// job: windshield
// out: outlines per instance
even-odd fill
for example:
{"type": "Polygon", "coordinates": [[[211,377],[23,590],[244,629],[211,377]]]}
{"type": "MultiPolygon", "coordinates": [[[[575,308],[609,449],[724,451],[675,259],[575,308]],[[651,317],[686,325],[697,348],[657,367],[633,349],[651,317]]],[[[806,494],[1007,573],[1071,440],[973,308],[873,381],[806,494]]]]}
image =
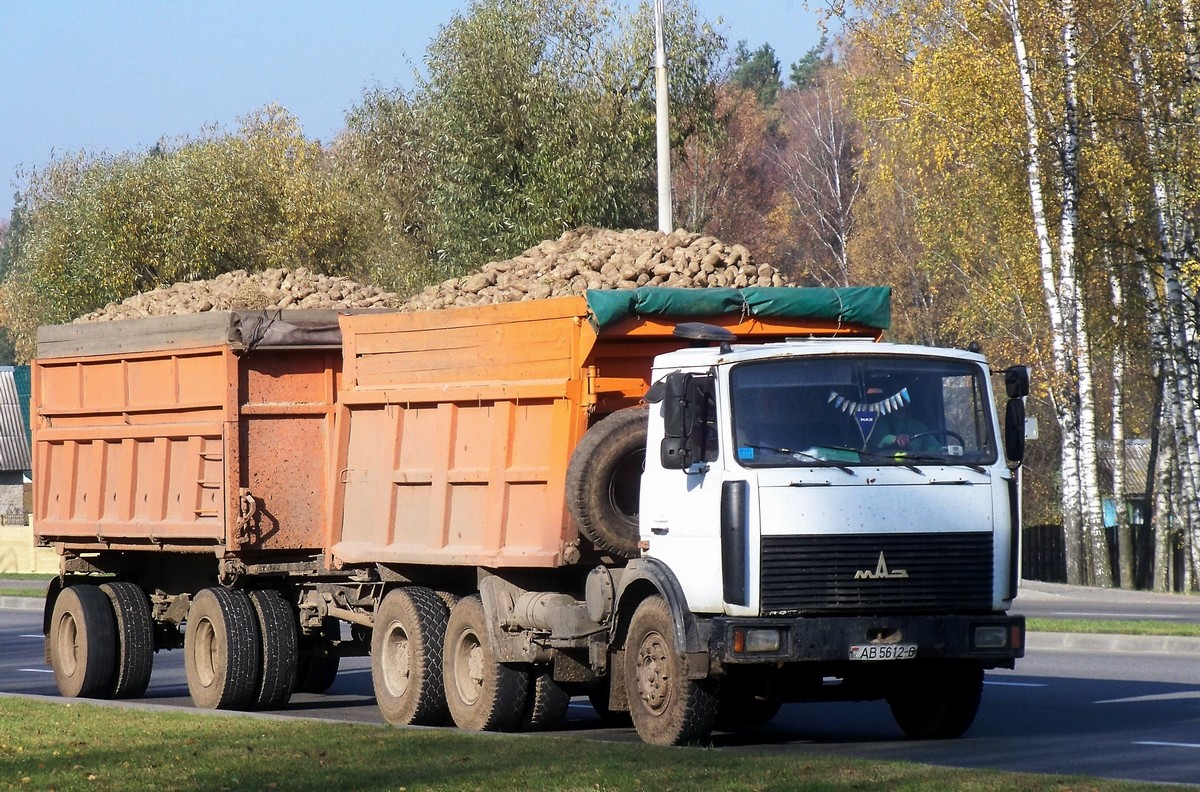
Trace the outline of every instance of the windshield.
{"type": "Polygon", "coordinates": [[[982,366],[943,358],[841,357],[780,359],[741,364],[730,373],[736,457],[746,467],[911,464],[922,462],[977,465],[994,463],[996,452],[986,388],[988,384],[982,366]]]}

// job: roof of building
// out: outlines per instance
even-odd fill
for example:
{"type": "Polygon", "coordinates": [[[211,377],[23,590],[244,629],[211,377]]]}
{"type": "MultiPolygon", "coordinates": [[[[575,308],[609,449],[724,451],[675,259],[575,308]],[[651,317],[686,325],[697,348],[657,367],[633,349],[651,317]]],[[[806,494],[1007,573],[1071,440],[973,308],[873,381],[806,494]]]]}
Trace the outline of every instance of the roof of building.
{"type": "MultiPolygon", "coordinates": [[[[1143,496],[1147,491],[1147,475],[1150,463],[1151,445],[1149,439],[1131,439],[1125,441],[1124,496],[1143,496]]],[[[1097,445],[1102,488],[1109,493],[1112,488],[1112,474],[1115,468],[1114,449],[1112,442],[1102,442],[1097,445]]]]}
{"type": "Polygon", "coordinates": [[[30,443],[12,366],[0,367],[0,471],[25,471],[31,469],[30,443]]]}

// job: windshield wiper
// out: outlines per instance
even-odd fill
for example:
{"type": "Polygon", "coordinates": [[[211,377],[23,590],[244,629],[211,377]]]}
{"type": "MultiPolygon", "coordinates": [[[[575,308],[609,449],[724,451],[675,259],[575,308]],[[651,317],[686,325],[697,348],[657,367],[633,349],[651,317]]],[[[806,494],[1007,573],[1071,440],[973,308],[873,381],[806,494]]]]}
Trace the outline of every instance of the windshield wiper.
{"type": "MultiPolygon", "coordinates": [[[[741,444],[741,446],[759,450],[789,455],[797,459],[805,459],[817,464],[813,466],[831,467],[841,470],[853,476],[855,471],[847,465],[837,461],[823,458],[808,451],[795,450],[782,447],[754,444],[741,444]]],[[[823,448],[829,447],[833,450],[858,451],[854,449],[828,446],[819,446],[823,448]]]]}
{"type": "Polygon", "coordinates": [[[964,466],[981,473],[986,473],[986,468],[980,464],[967,461],[960,456],[944,455],[922,454],[914,454],[908,453],[904,456],[910,460],[925,462],[933,462],[953,466],[964,466]]]}
{"type": "Polygon", "coordinates": [[[905,461],[909,458],[907,454],[896,455],[870,449],[858,449],[845,446],[824,445],[820,448],[828,448],[832,450],[851,451],[863,458],[903,467],[917,473],[921,473],[919,468],[905,461]]]}

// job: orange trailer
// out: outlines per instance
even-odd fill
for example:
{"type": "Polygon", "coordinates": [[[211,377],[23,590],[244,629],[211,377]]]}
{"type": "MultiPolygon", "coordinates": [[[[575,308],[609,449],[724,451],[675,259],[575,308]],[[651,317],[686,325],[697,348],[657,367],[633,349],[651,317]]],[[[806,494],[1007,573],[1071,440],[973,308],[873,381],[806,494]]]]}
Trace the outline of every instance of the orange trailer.
{"type": "Polygon", "coordinates": [[[86,551],[109,554],[89,563],[105,568],[106,560],[142,563],[126,553],[179,552],[216,556],[274,553],[321,552],[328,515],[329,463],[342,360],[333,311],[298,311],[275,321],[251,312],[226,312],[41,328],[38,359],[32,365],[35,518],[39,542],[55,545],[70,564],[86,551]]]}

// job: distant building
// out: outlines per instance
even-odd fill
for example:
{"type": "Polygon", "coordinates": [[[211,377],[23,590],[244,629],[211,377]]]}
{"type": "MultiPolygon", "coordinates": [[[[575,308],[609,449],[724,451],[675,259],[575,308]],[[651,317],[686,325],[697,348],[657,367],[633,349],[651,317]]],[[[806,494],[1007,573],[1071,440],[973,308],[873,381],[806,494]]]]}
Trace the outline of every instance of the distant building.
{"type": "Polygon", "coordinates": [[[28,370],[18,372],[11,366],[1,366],[0,371],[0,520],[5,524],[26,524],[25,481],[31,470],[31,457],[28,412],[28,370]],[[18,374],[22,374],[25,387],[23,401],[18,386],[18,374]]]}

